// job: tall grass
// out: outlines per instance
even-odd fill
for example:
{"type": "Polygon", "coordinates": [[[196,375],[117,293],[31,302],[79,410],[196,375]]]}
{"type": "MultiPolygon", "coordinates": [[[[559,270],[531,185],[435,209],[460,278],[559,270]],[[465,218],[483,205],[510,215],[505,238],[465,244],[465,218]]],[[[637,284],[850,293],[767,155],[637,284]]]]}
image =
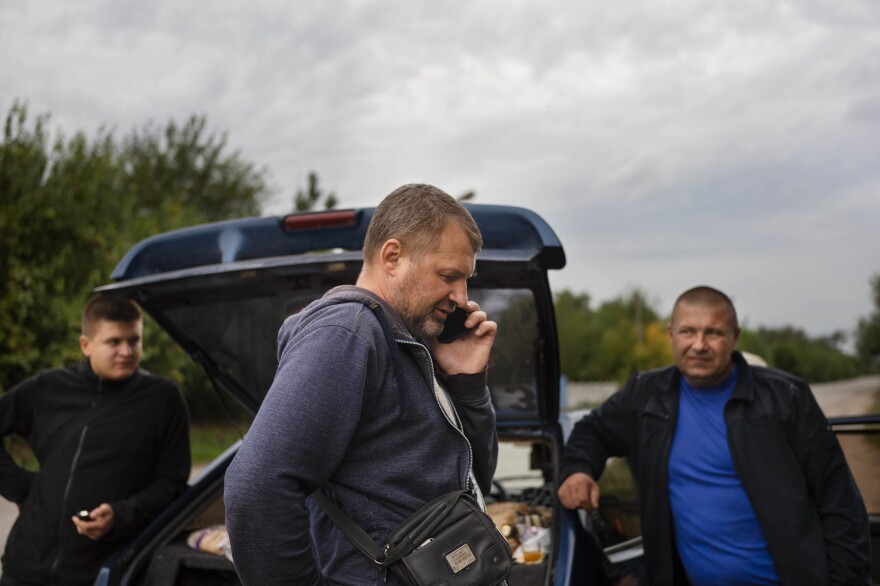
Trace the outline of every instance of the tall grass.
{"type": "Polygon", "coordinates": [[[193,464],[200,464],[210,462],[226,450],[230,445],[239,440],[249,427],[249,422],[238,422],[234,425],[227,423],[192,423],[190,431],[190,437],[191,455],[193,464]]]}

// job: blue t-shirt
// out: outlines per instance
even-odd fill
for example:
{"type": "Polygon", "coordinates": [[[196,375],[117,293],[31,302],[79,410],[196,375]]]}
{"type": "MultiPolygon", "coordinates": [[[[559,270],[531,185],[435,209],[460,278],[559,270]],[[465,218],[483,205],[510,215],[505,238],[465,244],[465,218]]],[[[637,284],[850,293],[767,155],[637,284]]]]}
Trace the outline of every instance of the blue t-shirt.
{"type": "Polygon", "coordinates": [[[753,508],[734,468],[727,440],[727,429],[724,417],[724,406],[734,390],[738,372],[736,368],[718,387],[694,388],[682,377],[680,388],[679,412],[669,460],[669,494],[677,548],[690,582],[695,585],[759,585],[780,583],[753,508]]]}

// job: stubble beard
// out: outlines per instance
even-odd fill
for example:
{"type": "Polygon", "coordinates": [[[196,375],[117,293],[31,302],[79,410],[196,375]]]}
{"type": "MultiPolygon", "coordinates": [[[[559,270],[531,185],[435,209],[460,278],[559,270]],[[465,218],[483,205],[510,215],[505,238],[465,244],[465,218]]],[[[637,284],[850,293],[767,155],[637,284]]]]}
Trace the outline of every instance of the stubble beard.
{"type": "Polygon", "coordinates": [[[437,336],[442,332],[444,325],[433,317],[433,305],[426,313],[418,307],[419,302],[424,296],[420,282],[412,275],[408,275],[398,287],[392,289],[390,303],[400,316],[410,333],[416,338],[425,338],[437,336]]]}

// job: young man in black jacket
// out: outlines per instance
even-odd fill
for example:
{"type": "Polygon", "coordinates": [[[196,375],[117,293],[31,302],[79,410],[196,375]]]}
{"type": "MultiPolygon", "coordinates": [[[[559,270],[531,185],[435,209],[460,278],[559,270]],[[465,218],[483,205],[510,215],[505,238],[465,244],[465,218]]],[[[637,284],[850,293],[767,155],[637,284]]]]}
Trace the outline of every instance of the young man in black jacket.
{"type": "Polygon", "coordinates": [[[18,434],[28,442],[40,463],[36,473],[19,468],[7,453],[0,449],[0,495],[18,505],[20,513],[7,539],[0,586],[92,584],[102,561],[185,488],[190,468],[188,411],[176,383],[140,369],[143,323],[139,308],[129,300],[112,300],[94,295],[84,309],[80,347],[86,359],[75,365],[43,371],[0,395],[0,435],[18,434]]]}
{"type": "Polygon", "coordinates": [[[599,506],[599,488],[596,483],[609,456],[628,456],[639,487],[646,568],[650,584],[789,584],[795,586],[835,584],[870,584],[869,526],[866,510],[842,452],[806,382],[775,369],[750,366],[735,349],[740,332],[734,307],[727,295],[708,287],[697,287],[682,294],[675,303],[669,330],[675,366],[637,374],[619,391],[577,424],[566,446],[558,495],[564,507],[591,510],[599,506]]]}

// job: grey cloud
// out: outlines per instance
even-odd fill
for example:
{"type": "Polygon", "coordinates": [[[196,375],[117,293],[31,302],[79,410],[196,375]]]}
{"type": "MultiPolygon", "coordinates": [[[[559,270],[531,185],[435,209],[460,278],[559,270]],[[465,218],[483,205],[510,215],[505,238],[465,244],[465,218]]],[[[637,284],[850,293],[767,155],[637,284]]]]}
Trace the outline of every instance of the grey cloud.
{"type": "MultiPolygon", "coordinates": [[[[230,144],[272,171],[278,194],[268,212],[288,211],[291,195],[313,168],[346,205],[369,205],[404,181],[431,181],[453,193],[475,188],[479,202],[530,206],[549,219],[569,251],[569,267],[555,279],[584,286],[598,300],[635,283],[664,296],[701,275],[725,283],[745,295],[758,289],[766,299],[749,298],[749,311],[767,321],[786,308],[773,291],[819,299],[806,275],[809,264],[827,263],[837,289],[867,288],[865,275],[880,269],[869,252],[877,211],[880,118],[879,5],[872,0],[710,3],[696,0],[662,3],[479,1],[461,4],[426,2],[242,3],[124,2],[96,1],[13,3],[0,14],[0,103],[8,108],[15,96],[30,99],[33,112],[52,111],[52,123],[92,133],[101,123],[126,131],[151,119],[160,122],[205,113],[212,127],[228,131],[230,144]],[[781,266],[798,268],[790,284],[778,274],[781,266]]],[[[850,325],[867,303],[847,301],[847,314],[833,313],[842,328],[850,325]]],[[[832,317],[807,317],[811,328],[825,327],[832,317]]]]}

